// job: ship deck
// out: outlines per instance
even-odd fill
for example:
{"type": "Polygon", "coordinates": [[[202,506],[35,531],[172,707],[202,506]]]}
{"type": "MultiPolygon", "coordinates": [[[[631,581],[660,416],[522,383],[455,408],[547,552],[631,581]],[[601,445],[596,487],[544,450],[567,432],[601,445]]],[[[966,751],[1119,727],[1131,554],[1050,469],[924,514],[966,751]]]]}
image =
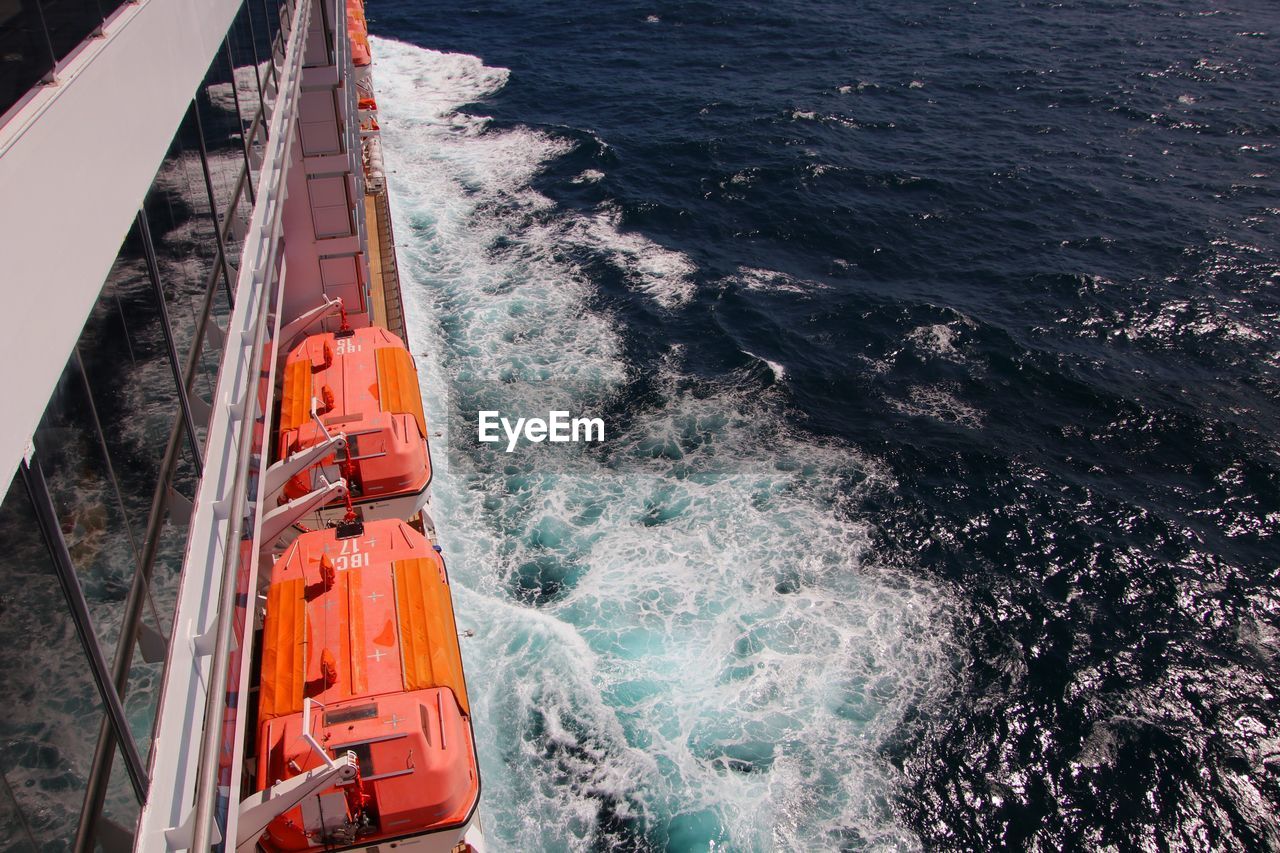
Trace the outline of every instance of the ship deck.
{"type": "Polygon", "coordinates": [[[394,240],[385,185],[380,191],[366,193],[364,200],[366,214],[370,232],[367,248],[370,270],[370,290],[371,320],[373,324],[383,326],[408,343],[397,264],[395,259],[394,240]]]}

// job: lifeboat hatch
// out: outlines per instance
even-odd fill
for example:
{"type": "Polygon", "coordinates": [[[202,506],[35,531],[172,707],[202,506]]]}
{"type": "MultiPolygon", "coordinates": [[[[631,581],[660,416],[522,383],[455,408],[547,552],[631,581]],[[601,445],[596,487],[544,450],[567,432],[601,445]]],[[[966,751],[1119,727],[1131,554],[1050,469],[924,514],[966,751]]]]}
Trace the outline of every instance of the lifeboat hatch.
{"type": "MultiPolygon", "coordinates": [[[[327,727],[360,720],[375,719],[378,715],[378,707],[376,703],[349,706],[334,710],[326,710],[323,724],[327,727]]],[[[366,772],[362,767],[362,772],[366,772]]]]}

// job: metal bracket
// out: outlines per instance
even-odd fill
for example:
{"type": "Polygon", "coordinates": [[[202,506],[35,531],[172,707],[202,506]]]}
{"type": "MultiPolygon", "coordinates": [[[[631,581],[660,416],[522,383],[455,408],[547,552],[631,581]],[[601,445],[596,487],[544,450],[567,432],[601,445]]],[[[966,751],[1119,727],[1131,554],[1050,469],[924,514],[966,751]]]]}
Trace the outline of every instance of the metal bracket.
{"type": "Polygon", "coordinates": [[[326,298],[324,303],[303,313],[282,328],[278,337],[280,344],[279,353],[283,358],[292,347],[295,338],[299,336],[311,325],[329,316],[339,313],[344,303],[340,297],[330,299],[326,298]]]}
{"type": "Polygon", "coordinates": [[[170,485],[167,492],[166,499],[167,509],[170,517],[175,523],[184,526],[189,525],[193,509],[193,504],[192,500],[183,495],[170,485]]]}
{"type": "Polygon", "coordinates": [[[311,731],[311,715],[313,706],[325,709],[325,705],[306,696],[304,702],[302,728],[302,736],[316,754],[331,768],[336,766],[335,760],[330,757],[315,738],[311,731]]]}
{"type": "Polygon", "coordinates": [[[345,497],[348,491],[347,481],[341,478],[332,484],[322,478],[323,485],[304,496],[277,507],[264,516],[261,523],[261,537],[259,541],[264,550],[270,549],[287,529],[302,517],[313,510],[333,500],[345,497]]]}
{"type": "Polygon", "coordinates": [[[344,432],[329,436],[317,444],[297,452],[273,464],[264,474],[265,480],[264,499],[269,505],[290,479],[331,453],[337,451],[342,451],[347,445],[347,438],[344,432]]]}
{"type": "Polygon", "coordinates": [[[237,853],[247,853],[255,848],[258,840],[267,827],[277,816],[294,807],[309,795],[330,787],[349,782],[357,778],[358,762],[354,751],[348,751],[336,761],[325,756],[326,764],[282,782],[278,782],[269,788],[250,797],[240,803],[236,845],[237,853]]]}
{"type": "MultiPolygon", "coordinates": [[[[193,836],[195,809],[190,809],[179,826],[167,828],[164,832],[167,850],[189,850],[193,842],[193,836]]],[[[216,823],[211,828],[211,844],[219,844],[222,840],[220,830],[216,823]]]]}
{"type": "Polygon", "coordinates": [[[215,646],[216,630],[211,628],[200,633],[195,633],[195,623],[192,621],[187,623],[187,631],[193,656],[203,658],[212,654],[215,646]]]}

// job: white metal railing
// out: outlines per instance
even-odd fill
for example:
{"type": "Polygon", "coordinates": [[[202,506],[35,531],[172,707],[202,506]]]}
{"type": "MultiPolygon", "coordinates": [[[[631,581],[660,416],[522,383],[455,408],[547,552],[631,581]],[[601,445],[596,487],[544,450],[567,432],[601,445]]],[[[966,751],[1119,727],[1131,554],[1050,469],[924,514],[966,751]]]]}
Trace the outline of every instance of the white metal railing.
{"type": "Polygon", "coordinates": [[[136,850],[205,850],[222,839],[215,814],[228,793],[218,785],[223,758],[227,687],[231,651],[242,643],[234,634],[235,599],[245,526],[250,510],[251,464],[261,463],[253,441],[262,441],[269,412],[259,410],[263,352],[275,334],[279,309],[279,283],[284,273],[281,246],[284,179],[291,155],[311,0],[298,0],[281,71],[277,105],[272,114],[256,204],[244,242],[235,308],[229,324],[208,432],[205,473],[194,501],[181,584],[155,728],[150,794],[140,816],[136,850]],[[263,429],[254,429],[260,417],[263,429]]]}

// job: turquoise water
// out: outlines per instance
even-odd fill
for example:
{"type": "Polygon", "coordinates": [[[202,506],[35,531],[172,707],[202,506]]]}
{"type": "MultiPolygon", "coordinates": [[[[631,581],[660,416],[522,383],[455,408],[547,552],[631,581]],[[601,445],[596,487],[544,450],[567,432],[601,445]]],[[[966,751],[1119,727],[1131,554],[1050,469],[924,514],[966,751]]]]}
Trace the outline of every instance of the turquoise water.
{"type": "Polygon", "coordinates": [[[475,630],[463,643],[481,753],[485,825],[494,848],[511,850],[652,847],[743,850],[849,845],[881,850],[919,845],[890,805],[901,778],[883,751],[908,718],[938,699],[950,679],[949,601],[939,588],[874,560],[868,527],[851,511],[857,501],[893,487],[885,472],[850,447],[801,435],[787,425],[775,367],[761,363],[710,379],[690,369],[682,346],[669,345],[657,363],[627,363],[624,328],[570,248],[605,253],[656,312],[677,310],[691,295],[689,258],[620,229],[608,208],[588,215],[560,209],[535,188],[539,174],[574,146],[537,128],[490,126],[481,106],[461,111],[508,85],[508,73],[473,58],[376,39],[376,79],[411,342],[423,374],[437,470],[432,501],[455,589],[460,627],[475,630]],[[526,400],[541,394],[574,410],[603,410],[608,441],[594,449],[563,445],[510,455],[448,432],[458,413],[480,400],[526,400]]]}

